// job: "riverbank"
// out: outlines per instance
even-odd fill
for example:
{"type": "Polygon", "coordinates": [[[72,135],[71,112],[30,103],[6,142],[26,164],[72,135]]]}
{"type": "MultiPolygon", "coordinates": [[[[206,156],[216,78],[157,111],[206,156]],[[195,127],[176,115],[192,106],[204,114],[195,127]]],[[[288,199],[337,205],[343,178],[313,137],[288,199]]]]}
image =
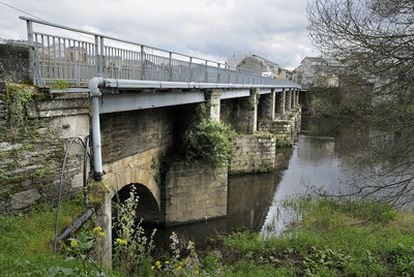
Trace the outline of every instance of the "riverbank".
{"type": "MultiPolygon", "coordinates": [[[[195,275],[220,276],[291,276],[299,275],[316,276],[341,276],[345,275],[360,276],[407,276],[414,274],[414,212],[400,212],[389,206],[373,202],[338,202],[330,200],[315,201],[307,200],[294,205],[299,212],[302,219],[280,237],[261,240],[259,233],[245,232],[238,232],[212,239],[206,252],[197,256],[196,249],[181,249],[181,255],[178,259],[171,253],[149,260],[137,270],[145,276],[155,276],[191,273],[195,275]]],[[[66,260],[64,256],[52,258],[49,246],[52,237],[53,209],[40,209],[24,216],[1,217],[1,235],[0,263],[3,276],[23,276],[30,274],[37,276],[45,276],[52,268],[65,269],[66,273],[62,271],[52,276],[75,275],[83,266],[79,260],[66,260]]],[[[64,204],[62,220],[68,223],[74,214],[80,212],[76,205],[64,204]]],[[[93,272],[94,266],[88,262],[89,267],[93,272]]],[[[116,271],[108,275],[120,275],[116,271]]]]}

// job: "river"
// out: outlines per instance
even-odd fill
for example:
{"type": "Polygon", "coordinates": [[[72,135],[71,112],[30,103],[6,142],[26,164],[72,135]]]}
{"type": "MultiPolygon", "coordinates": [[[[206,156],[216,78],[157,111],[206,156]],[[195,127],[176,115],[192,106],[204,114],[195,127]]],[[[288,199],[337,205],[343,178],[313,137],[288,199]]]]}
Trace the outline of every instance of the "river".
{"type": "MultiPolygon", "coordinates": [[[[237,230],[249,229],[255,231],[260,231],[263,237],[267,237],[280,234],[294,222],[298,219],[298,215],[288,206],[284,205],[286,200],[310,195],[329,194],[347,194],[357,190],[362,186],[368,186],[379,182],[396,181],[395,176],[383,174],[389,164],[379,161],[390,149],[395,146],[400,136],[355,124],[341,125],[334,122],[308,122],[304,120],[301,131],[298,135],[295,143],[292,148],[279,150],[278,169],[271,173],[264,174],[229,176],[227,217],[222,219],[214,220],[159,230],[157,235],[166,239],[173,230],[184,240],[193,240],[202,248],[207,238],[237,230]],[[381,150],[373,158],[372,154],[379,146],[381,150]]],[[[371,195],[379,197],[392,193],[381,191],[371,195]]],[[[362,190],[360,194],[369,194],[369,190],[362,190]]]]}

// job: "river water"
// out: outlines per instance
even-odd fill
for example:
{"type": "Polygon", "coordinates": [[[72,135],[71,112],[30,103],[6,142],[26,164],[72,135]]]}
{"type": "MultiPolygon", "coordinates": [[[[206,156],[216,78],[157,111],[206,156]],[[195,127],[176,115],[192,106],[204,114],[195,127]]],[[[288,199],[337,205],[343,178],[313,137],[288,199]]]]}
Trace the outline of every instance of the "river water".
{"type": "MultiPolygon", "coordinates": [[[[290,149],[281,150],[278,152],[279,158],[278,169],[271,173],[263,174],[231,176],[229,180],[228,195],[228,209],[226,218],[159,230],[158,235],[165,238],[174,230],[184,241],[190,239],[196,242],[202,248],[207,238],[237,230],[247,229],[261,232],[263,238],[280,234],[299,218],[290,206],[285,205],[287,200],[310,195],[318,195],[322,193],[333,194],[346,194],[355,190],[355,184],[369,185],[381,181],[376,177],[387,178],[395,178],[380,173],[384,168],[384,164],[376,161],[371,155],[370,145],[380,146],[382,154],[398,140],[398,136],[384,132],[353,124],[345,126],[330,122],[309,123],[304,120],[302,130],[298,135],[294,146],[290,149]]],[[[381,159],[377,155],[375,159],[381,159]]]]}

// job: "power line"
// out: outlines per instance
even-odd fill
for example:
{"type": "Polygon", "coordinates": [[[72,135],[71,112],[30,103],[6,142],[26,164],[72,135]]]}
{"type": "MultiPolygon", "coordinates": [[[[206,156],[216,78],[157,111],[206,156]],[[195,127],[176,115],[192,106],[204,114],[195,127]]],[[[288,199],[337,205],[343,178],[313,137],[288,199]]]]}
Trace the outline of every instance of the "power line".
{"type": "Polygon", "coordinates": [[[2,4],[10,8],[25,14],[40,20],[47,21],[42,18],[25,11],[14,6],[5,2],[1,1],[0,0],[0,4],[2,4]]]}

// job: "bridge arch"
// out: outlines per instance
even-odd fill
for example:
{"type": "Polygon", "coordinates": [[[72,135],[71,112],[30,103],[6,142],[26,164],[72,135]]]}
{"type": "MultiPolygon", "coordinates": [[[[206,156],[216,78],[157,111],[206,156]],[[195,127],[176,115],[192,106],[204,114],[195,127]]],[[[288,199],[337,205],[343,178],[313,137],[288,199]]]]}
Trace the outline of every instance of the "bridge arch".
{"type": "MultiPolygon", "coordinates": [[[[156,181],[155,177],[156,173],[152,166],[154,159],[158,159],[160,150],[152,149],[138,154],[126,157],[104,165],[105,175],[105,181],[113,192],[116,193],[120,192],[123,188],[132,184],[137,184],[138,187],[144,186],[156,201],[158,209],[159,211],[161,208],[161,191],[159,186],[156,181]]],[[[142,190],[140,191],[146,195],[148,195],[146,191],[142,190]]]]}
{"type": "MultiPolygon", "coordinates": [[[[148,187],[142,184],[137,183],[133,184],[129,184],[123,187],[112,197],[112,201],[122,203],[129,199],[133,195],[137,197],[136,215],[138,220],[142,218],[148,222],[156,223],[160,221],[160,211],[159,206],[153,194],[148,187]]],[[[116,204],[113,208],[117,209],[116,204]]]]}

